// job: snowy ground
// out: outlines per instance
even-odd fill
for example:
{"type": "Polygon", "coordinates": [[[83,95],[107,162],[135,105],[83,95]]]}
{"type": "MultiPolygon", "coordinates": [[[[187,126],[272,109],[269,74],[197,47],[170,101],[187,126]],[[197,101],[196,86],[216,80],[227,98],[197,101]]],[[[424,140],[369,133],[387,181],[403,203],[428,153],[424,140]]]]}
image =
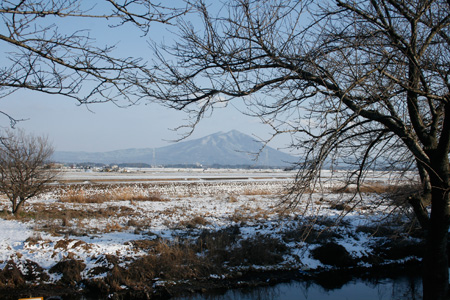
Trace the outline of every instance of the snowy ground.
{"type": "MultiPolygon", "coordinates": [[[[119,259],[119,265],[125,267],[137,259],[148,254],[148,248],[138,246],[140,241],[156,240],[169,241],[184,239],[193,241],[206,232],[218,232],[232,228],[239,228],[238,235],[240,241],[250,240],[259,237],[278,241],[287,247],[281,252],[282,260],[270,265],[242,264],[235,263],[229,267],[231,273],[248,269],[299,269],[305,271],[330,267],[314,257],[311,252],[325,242],[333,242],[343,246],[359,266],[370,266],[371,260],[365,259],[375,252],[374,244],[381,239],[402,238],[413,239],[402,232],[411,224],[406,210],[393,208],[383,194],[365,193],[348,202],[355,195],[338,193],[329,188],[339,183],[328,182],[322,191],[306,196],[295,209],[287,209],[281,202],[287,186],[291,184],[295,173],[275,170],[225,170],[133,169],[126,173],[106,173],[78,171],[66,171],[57,185],[50,192],[28,201],[21,218],[15,219],[7,214],[10,204],[4,197],[0,202],[3,213],[0,219],[0,269],[13,261],[25,275],[30,270],[26,268],[27,261],[34,261],[48,273],[47,283],[56,282],[61,279],[62,274],[48,271],[59,262],[70,259],[83,261],[86,265],[81,274],[83,279],[103,278],[108,272],[93,272],[100,267],[108,268],[105,257],[112,254],[119,259]],[[319,236],[323,237],[308,241],[309,234],[319,236]],[[84,201],[77,203],[74,199],[83,196],[84,201]],[[93,195],[102,195],[101,198],[89,198],[93,195]],[[130,195],[140,195],[136,199],[130,195]],[[381,235],[376,232],[389,232],[381,235]]],[[[371,175],[370,180],[373,184],[384,185],[390,182],[392,174],[377,173],[371,175]]],[[[401,257],[406,261],[415,257],[401,257]]],[[[223,275],[211,274],[212,278],[223,275]]],[[[389,262],[387,257],[382,263],[389,262]]]]}

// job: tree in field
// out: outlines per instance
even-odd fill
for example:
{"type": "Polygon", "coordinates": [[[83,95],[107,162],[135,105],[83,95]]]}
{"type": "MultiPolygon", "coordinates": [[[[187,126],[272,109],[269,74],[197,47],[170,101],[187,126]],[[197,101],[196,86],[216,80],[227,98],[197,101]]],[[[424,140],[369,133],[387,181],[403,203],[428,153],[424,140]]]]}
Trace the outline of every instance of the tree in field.
{"type": "MultiPolygon", "coordinates": [[[[142,33],[142,39],[147,35],[153,23],[168,23],[177,16],[187,11],[187,7],[174,8],[174,4],[167,8],[159,2],[148,0],[101,0],[97,1],[81,0],[2,0],[0,4],[0,45],[2,56],[0,71],[0,98],[5,97],[20,89],[26,89],[51,94],[63,95],[75,99],[81,104],[110,101],[124,103],[134,102],[134,88],[139,80],[145,77],[145,63],[141,58],[121,57],[116,50],[116,45],[119,41],[115,39],[114,28],[123,26],[124,31],[136,26],[142,33]],[[100,46],[90,31],[89,22],[102,25],[107,23],[111,28],[111,32],[106,32],[110,41],[108,45],[100,46]]],[[[13,126],[17,120],[0,108],[0,113],[8,117],[13,126]]]]}
{"type": "Polygon", "coordinates": [[[26,200],[40,194],[45,190],[48,183],[55,179],[58,173],[55,169],[51,168],[48,163],[54,151],[46,138],[27,135],[22,131],[16,131],[8,130],[3,133],[0,142],[0,174],[1,178],[0,185],[0,192],[5,194],[12,203],[12,213],[16,214],[21,208],[26,200]]]}
{"type": "Polygon", "coordinates": [[[153,47],[160,60],[151,80],[158,84],[142,87],[142,93],[155,98],[170,107],[192,113],[192,127],[217,104],[230,101],[245,101],[252,113],[274,128],[274,134],[292,133],[293,147],[305,157],[301,163],[296,185],[298,196],[318,179],[324,164],[345,163],[354,165],[358,171],[348,177],[358,184],[362,182],[366,171],[378,167],[416,171],[420,178],[421,191],[410,198],[410,203],[426,235],[423,281],[424,299],[447,299],[449,290],[447,244],[450,221],[450,177],[449,160],[450,138],[450,2],[442,0],[361,0],[301,1],[261,0],[229,0],[220,8],[216,4],[196,3],[198,18],[195,23],[179,20],[179,40],[174,44],[153,47]]]}

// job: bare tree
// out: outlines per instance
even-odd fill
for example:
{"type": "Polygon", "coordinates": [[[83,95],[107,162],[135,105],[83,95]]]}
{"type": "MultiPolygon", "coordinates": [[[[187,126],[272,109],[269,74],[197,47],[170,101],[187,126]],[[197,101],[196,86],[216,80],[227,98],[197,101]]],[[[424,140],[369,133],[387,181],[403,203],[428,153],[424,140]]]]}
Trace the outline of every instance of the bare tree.
{"type": "MultiPolygon", "coordinates": [[[[121,57],[115,52],[117,41],[112,33],[110,45],[100,46],[91,34],[86,21],[99,22],[114,27],[131,24],[141,30],[143,38],[150,31],[150,25],[156,22],[168,24],[175,18],[188,10],[186,4],[176,9],[173,5],[168,7],[150,0],[129,1],[125,0],[109,0],[91,1],[69,0],[44,1],[28,0],[5,0],[0,2],[0,43],[3,54],[2,65],[0,69],[0,97],[5,97],[19,89],[26,89],[51,94],[63,95],[75,99],[81,103],[116,101],[134,102],[138,98],[133,98],[135,85],[145,77],[145,62],[141,58],[121,57]]],[[[7,112],[0,110],[1,114],[7,116],[13,125],[17,120],[7,112]]]]}
{"type": "Polygon", "coordinates": [[[58,174],[57,170],[53,168],[48,164],[54,150],[45,137],[37,137],[30,135],[26,135],[23,131],[19,130],[16,131],[8,130],[2,134],[0,141],[0,174],[1,178],[0,185],[0,192],[4,193],[12,203],[12,211],[15,215],[20,210],[26,200],[30,198],[38,195],[45,191],[46,185],[53,180],[58,174]]]}
{"type": "MultiPolygon", "coordinates": [[[[301,163],[296,186],[296,195],[300,195],[317,180],[325,164],[346,163],[355,167],[357,171],[349,173],[348,178],[359,184],[364,180],[365,171],[379,167],[412,170],[419,174],[422,188],[420,193],[409,199],[427,238],[423,280],[424,299],[448,299],[448,271],[447,242],[450,219],[450,172],[448,155],[450,147],[450,2],[442,0],[329,1],[233,0],[220,7],[199,1],[196,7],[201,24],[179,20],[179,41],[172,45],[156,45],[154,49],[159,58],[159,66],[153,76],[156,86],[142,87],[142,92],[173,108],[186,111],[192,115],[192,129],[217,103],[240,99],[248,105],[254,114],[274,129],[274,134],[289,133],[293,135],[293,146],[300,151],[304,159],[301,163]]],[[[300,196],[296,196],[292,201],[299,201],[300,196]]]]}

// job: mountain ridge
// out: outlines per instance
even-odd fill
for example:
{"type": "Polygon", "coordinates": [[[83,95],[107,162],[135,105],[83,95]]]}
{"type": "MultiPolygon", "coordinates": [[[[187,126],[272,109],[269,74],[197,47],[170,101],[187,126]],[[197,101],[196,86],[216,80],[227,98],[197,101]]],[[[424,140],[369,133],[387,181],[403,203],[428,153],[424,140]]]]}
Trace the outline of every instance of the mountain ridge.
{"type": "Polygon", "coordinates": [[[153,148],[132,148],[103,152],[65,151],[56,151],[53,157],[53,161],[64,163],[96,163],[111,164],[144,163],[153,166],[184,165],[213,166],[236,166],[241,165],[275,167],[285,167],[296,161],[295,157],[288,154],[267,146],[263,148],[263,144],[251,137],[236,130],[225,132],[219,132],[200,138],[188,141],[184,141],[163,147],[153,148]],[[256,152],[259,153],[258,160],[254,160],[256,152]]]}

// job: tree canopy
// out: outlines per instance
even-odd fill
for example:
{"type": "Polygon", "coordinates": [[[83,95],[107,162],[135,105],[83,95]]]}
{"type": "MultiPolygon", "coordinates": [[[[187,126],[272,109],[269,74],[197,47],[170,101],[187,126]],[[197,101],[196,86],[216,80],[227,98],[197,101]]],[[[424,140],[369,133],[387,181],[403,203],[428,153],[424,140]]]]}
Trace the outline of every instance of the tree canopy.
{"type": "Polygon", "coordinates": [[[12,213],[17,213],[28,199],[38,195],[45,191],[48,183],[55,179],[59,172],[55,169],[50,167],[49,163],[54,150],[51,145],[45,137],[38,137],[26,134],[20,130],[16,132],[11,130],[7,130],[2,133],[0,141],[0,192],[4,193],[12,203],[12,213]]]}
{"type": "Polygon", "coordinates": [[[154,85],[148,85],[144,92],[171,107],[192,113],[193,128],[204,114],[219,103],[242,99],[252,110],[253,114],[272,126],[275,135],[285,133],[292,134],[292,147],[298,150],[302,157],[296,188],[298,196],[318,179],[324,164],[347,164],[359,171],[349,173],[357,184],[364,178],[364,171],[373,168],[386,168],[417,171],[420,176],[421,192],[409,199],[427,236],[427,254],[425,258],[424,299],[445,299],[448,289],[448,267],[446,247],[450,217],[449,195],[450,179],[448,155],[450,147],[450,81],[450,2],[441,0],[329,1],[265,1],[237,0],[225,2],[222,8],[199,1],[195,7],[202,24],[179,21],[179,40],[176,44],[154,47],[159,59],[159,65],[153,76],[154,85]]]}

